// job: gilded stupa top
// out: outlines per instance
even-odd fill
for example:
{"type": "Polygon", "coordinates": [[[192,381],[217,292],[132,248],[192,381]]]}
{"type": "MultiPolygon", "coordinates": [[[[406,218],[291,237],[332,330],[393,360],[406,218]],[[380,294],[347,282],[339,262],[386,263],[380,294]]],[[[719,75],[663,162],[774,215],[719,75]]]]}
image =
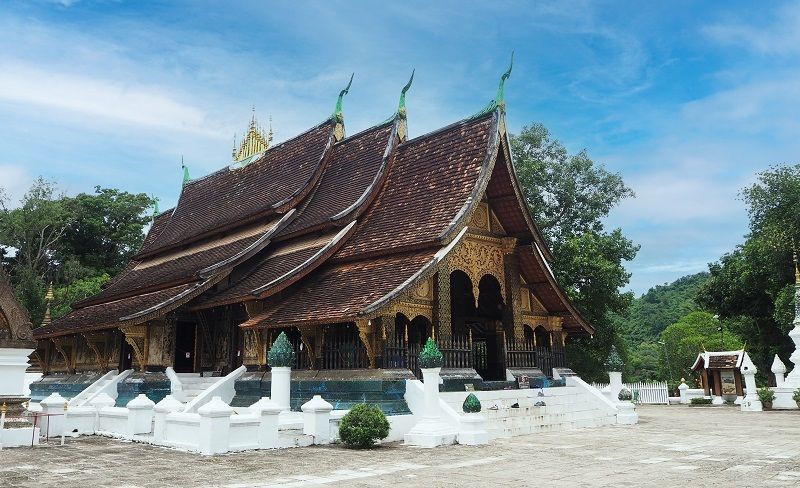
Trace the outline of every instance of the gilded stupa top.
{"type": "Polygon", "coordinates": [[[271,118],[270,121],[270,127],[268,132],[264,131],[258,124],[255,114],[255,109],[253,109],[253,114],[246,134],[237,147],[235,137],[232,153],[233,162],[239,162],[267,150],[273,138],[273,134],[271,126],[271,118]]]}

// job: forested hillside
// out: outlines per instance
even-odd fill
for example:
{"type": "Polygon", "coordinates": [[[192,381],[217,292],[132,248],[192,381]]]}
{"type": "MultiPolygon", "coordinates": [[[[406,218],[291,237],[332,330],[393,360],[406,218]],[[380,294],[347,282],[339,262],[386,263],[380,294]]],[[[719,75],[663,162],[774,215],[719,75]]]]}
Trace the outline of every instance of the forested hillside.
{"type": "MultiPolygon", "coordinates": [[[[626,354],[628,361],[625,375],[631,380],[661,380],[668,379],[671,365],[666,359],[665,344],[660,344],[662,332],[669,326],[678,322],[683,317],[699,308],[695,301],[699,288],[708,278],[708,273],[703,272],[683,277],[671,283],[654,287],[640,297],[635,298],[626,314],[612,316],[617,330],[627,344],[626,354]]],[[[676,364],[674,370],[684,366],[676,364]]]]}
{"type": "Polygon", "coordinates": [[[642,296],[634,299],[628,313],[623,316],[616,316],[614,319],[619,331],[626,340],[630,347],[640,343],[655,340],[662,331],[669,325],[676,322],[682,317],[690,312],[698,309],[695,299],[700,285],[708,279],[708,273],[703,272],[685,276],[669,284],[655,286],[642,296]]]}

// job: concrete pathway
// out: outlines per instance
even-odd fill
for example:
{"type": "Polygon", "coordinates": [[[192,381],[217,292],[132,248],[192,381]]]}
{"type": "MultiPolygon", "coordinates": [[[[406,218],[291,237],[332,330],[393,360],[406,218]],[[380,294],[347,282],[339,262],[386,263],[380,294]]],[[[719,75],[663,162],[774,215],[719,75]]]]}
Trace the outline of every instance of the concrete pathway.
{"type": "Polygon", "coordinates": [[[603,486],[626,487],[659,486],[800,486],[800,412],[769,412],[749,415],[731,407],[639,407],[641,424],[631,427],[618,426],[502,439],[483,447],[456,446],[427,450],[390,444],[371,451],[356,451],[337,446],[314,447],[276,451],[257,451],[212,457],[204,457],[166,449],[96,437],[68,439],[66,447],[57,446],[58,442],[32,449],[8,449],[0,451],[0,487],[189,487],[200,486],[232,488],[332,486],[414,486],[439,487],[492,486],[603,486]]]}

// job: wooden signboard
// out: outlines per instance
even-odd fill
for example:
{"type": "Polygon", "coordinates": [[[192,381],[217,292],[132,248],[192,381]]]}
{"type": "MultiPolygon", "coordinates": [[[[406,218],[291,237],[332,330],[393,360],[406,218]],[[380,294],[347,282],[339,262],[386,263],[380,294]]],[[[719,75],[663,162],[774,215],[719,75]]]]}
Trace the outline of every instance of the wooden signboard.
{"type": "Polygon", "coordinates": [[[735,395],[737,394],[736,390],[735,379],[733,370],[720,370],[721,384],[721,390],[723,395],[735,395]]]}

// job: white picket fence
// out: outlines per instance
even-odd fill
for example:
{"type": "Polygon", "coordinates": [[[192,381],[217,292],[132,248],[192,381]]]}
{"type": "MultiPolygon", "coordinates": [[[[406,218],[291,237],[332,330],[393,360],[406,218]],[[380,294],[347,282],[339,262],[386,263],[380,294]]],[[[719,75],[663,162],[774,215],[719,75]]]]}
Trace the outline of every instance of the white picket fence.
{"type": "MultiPolygon", "coordinates": [[[[642,404],[663,404],[668,405],[669,403],[667,382],[638,382],[636,383],[624,383],[624,386],[632,392],[637,403],[642,404]]],[[[592,386],[600,390],[604,388],[608,387],[608,383],[592,383],[592,386]]]]}

